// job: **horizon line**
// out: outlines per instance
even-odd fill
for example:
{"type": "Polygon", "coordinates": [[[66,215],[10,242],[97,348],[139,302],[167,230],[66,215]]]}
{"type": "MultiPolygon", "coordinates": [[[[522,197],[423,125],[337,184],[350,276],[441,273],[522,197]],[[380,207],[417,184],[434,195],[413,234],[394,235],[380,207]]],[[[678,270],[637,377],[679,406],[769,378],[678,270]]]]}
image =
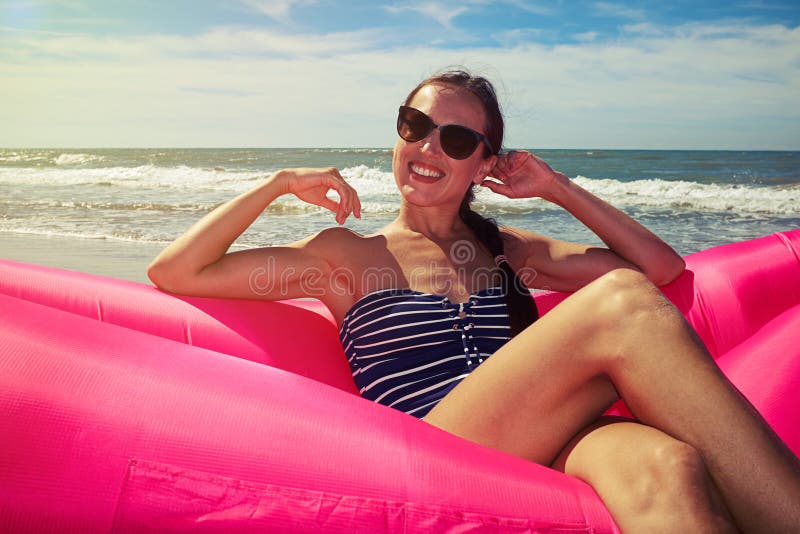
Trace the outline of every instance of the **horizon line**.
{"type": "MultiPolygon", "coordinates": [[[[239,146],[187,145],[183,146],[179,145],[135,145],[124,146],[120,145],[102,146],[94,145],[54,146],[17,146],[11,145],[9,146],[0,146],[0,150],[377,150],[391,152],[393,147],[369,146],[319,146],[315,145],[301,146],[268,146],[246,145],[239,146]]],[[[543,151],[669,151],[696,152],[800,152],[800,147],[796,148],[691,148],[669,147],[653,148],[641,147],[637,148],[597,147],[511,147],[502,149],[501,153],[517,150],[524,150],[532,152],[543,151]]]]}

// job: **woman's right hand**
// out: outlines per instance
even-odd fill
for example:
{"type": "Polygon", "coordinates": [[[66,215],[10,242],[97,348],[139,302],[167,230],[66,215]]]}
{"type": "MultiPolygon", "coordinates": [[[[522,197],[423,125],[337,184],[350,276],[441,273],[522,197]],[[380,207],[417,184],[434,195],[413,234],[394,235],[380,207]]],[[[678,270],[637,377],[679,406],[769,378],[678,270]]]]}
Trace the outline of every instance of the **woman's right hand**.
{"type": "Polygon", "coordinates": [[[343,224],[349,215],[353,214],[356,218],[361,218],[361,206],[359,197],[355,189],[347,183],[336,168],[298,168],[279,171],[273,177],[280,185],[282,192],[293,194],[305,202],[325,208],[335,213],[337,224],[343,224]],[[335,191],[339,197],[338,201],[327,196],[330,190],[335,191]]]}

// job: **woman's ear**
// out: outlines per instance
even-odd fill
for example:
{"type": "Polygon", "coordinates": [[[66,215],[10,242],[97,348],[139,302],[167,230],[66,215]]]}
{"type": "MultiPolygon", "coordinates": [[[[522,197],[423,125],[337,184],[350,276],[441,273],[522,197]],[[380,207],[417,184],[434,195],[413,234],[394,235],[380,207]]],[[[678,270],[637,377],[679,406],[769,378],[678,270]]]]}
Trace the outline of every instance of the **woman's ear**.
{"type": "Polygon", "coordinates": [[[493,155],[483,160],[482,161],[472,181],[479,186],[484,180],[491,172],[494,168],[496,164],[498,159],[497,155],[493,155]]]}

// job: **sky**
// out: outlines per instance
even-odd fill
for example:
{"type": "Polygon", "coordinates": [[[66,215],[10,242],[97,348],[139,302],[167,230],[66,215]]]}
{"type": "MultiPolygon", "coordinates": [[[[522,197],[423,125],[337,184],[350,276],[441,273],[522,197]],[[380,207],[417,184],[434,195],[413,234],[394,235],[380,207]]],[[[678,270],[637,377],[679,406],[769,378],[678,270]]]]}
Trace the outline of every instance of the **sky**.
{"type": "Polygon", "coordinates": [[[507,121],[507,148],[549,148],[800,150],[800,2],[771,0],[677,1],[378,0],[341,2],[322,0],[135,0],[0,0],[0,147],[389,147],[394,144],[396,107],[420,80],[446,67],[458,66],[488,77],[496,84],[507,121]]]}

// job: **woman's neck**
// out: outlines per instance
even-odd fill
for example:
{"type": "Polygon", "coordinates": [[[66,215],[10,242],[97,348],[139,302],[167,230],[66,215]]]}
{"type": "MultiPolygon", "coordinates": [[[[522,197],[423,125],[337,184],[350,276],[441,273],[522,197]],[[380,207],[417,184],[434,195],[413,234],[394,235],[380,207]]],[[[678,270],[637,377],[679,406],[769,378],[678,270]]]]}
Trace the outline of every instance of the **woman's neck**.
{"type": "Polygon", "coordinates": [[[400,212],[393,224],[402,229],[421,234],[433,240],[445,240],[462,236],[468,230],[466,225],[459,215],[458,207],[446,206],[419,207],[402,202],[400,212]]]}

